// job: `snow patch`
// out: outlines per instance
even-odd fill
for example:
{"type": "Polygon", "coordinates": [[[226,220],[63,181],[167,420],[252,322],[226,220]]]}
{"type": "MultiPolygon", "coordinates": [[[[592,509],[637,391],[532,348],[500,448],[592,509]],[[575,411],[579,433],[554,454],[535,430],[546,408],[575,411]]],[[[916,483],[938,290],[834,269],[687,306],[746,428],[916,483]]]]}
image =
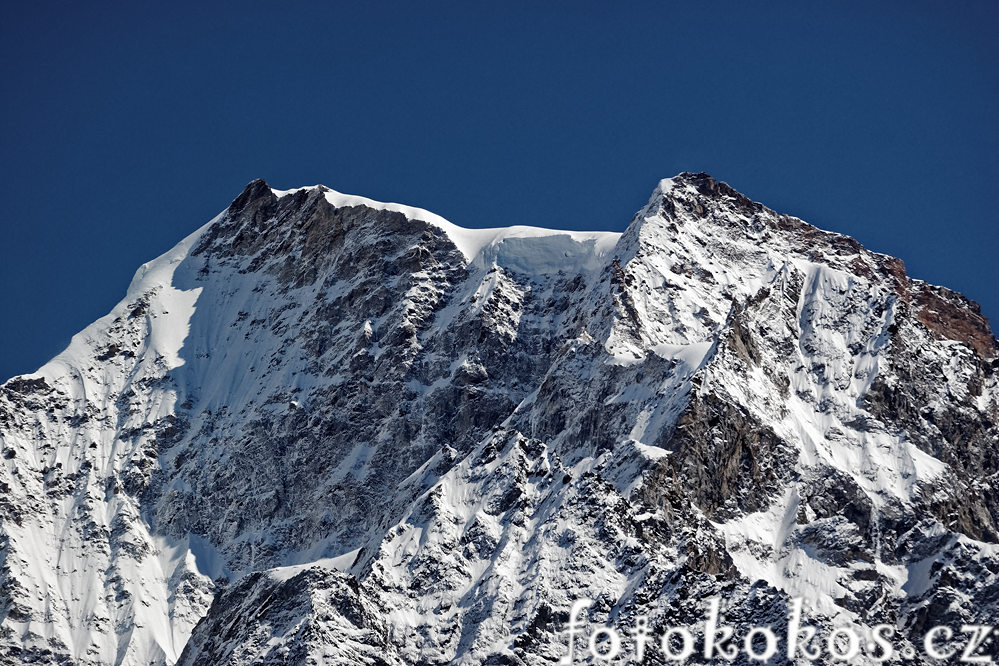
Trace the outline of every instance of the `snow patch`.
{"type": "Polygon", "coordinates": [[[321,558],[308,563],[278,567],[267,570],[267,575],[276,581],[283,582],[289,580],[303,571],[314,567],[318,567],[343,572],[347,572],[356,559],[360,549],[356,549],[335,557],[321,558]]]}

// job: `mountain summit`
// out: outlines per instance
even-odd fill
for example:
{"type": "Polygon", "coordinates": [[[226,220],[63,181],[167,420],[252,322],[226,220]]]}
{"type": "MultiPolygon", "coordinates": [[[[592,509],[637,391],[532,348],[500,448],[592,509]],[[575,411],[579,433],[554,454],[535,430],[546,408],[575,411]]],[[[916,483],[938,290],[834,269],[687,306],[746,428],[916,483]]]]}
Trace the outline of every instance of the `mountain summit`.
{"type": "MultiPolygon", "coordinates": [[[[587,621],[632,630],[644,616],[653,630],[699,622],[704,600],[719,597],[730,625],[777,623],[802,598],[808,622],[819,628],[892,625],[898,649],[917,647],[928,627],[999,623],[999,403],[997,341],[977,305],[954,292],[907,277],[902,262],[767,208],[703,173],[663,179],[622,235],[533,228],[464,229],[424,210],[341,194],[320,185],[281,192],[255,180],[223,212],[162,256],[140,267],[121,302],[36,373],[13,378],[0,388],[0,659],[6,663],[115,664],[548,664],[567,653],[565,628],[574,600],[593,600],[587,621]]],[[[650,649],[644,663],[663,663],[663,652],[650,649]]]]}

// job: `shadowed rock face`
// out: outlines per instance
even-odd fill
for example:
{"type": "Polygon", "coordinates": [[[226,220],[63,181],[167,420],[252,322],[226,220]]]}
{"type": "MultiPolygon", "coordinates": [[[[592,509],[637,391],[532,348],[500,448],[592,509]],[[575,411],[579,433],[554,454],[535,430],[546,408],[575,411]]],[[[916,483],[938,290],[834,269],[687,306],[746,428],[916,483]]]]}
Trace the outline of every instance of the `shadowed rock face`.
{"type": "MultiPolygon", "coordinates": [[[[995,339],[976,305],[951,291],[909,279],[901,262],[767,208],[705,174],[685,174],[663,181],[621,236],[518,229],[469,232],[422,211],[343,196],[321,186],[280,193],[255,180],[221,215],[161,258],[140,268],[124,300],[39,371],[0,386],[0,660],[76,664],[549,663],[565,654],[564,622],[575,598],[595,600],[587,618],[626,630],[644,615],[654,632],[702,621],[704,599],[722,596],[727,620],[736,626],[783,625],[791,598],[804,597],[807,620],[818,627],[898,625],[897,648],[918,644],[926,627],[997,621],[999,438],[995,339]]],[[[665,663],[657,648],[645,663],[665,663]]]]}
{"type": "Polygon", "coordinates": [[[197,626],[177,664],[210,664],[247,663],[274,665],[317,663],[322,664],[355,664],[369,666],[403,665],[402,661],[384,648],[389,629],[376,610],[359,595],[357,581],[349,575],[319,567],[307,567],[296,573],[273,576],[263,573],[251,573],[217,596],[206,619],[197,626]]]}

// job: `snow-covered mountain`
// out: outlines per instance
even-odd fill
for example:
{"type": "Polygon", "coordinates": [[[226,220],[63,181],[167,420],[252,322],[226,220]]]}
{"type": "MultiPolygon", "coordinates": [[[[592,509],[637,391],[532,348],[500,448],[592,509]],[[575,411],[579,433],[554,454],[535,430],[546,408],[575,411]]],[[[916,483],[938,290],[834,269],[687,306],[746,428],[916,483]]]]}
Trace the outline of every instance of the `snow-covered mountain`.
{"type": "MultiPolygon", "coordinates": [[[[902,262],[759,205],[707,175],[684,173],[661,182],[623,234],[557,231],[526,227],[466,230],[422,210],[339,194],[322,186],[280,192],[256,180],[220,215],[136,273],[124,299],[39,371],[0,386],[0,662],[84,664],[547,664],[567,654],[566,622],[575,599],[593,599],[586,622],[629,630],[645,616],[652,631],[701,621],[705,599],[721,597],[726,621],[737,626],[781,623],[795,598],[803,598],[807,620],[818,627],[894,625],[897,649],[914,648],[930,626],[999,623],[999,403],[997,343],[978,306],[956,293],[907,277],[902,262]]],[[[650,648],[643,663],[663,663],[663,651],[650,648]]]]}

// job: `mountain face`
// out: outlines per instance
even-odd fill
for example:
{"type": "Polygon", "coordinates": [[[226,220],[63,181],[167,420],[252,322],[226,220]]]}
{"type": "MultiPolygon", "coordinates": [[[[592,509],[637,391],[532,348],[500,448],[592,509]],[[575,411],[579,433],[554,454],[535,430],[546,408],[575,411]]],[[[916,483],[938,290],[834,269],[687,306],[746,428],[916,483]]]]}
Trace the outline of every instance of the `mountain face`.
{"type": "MultiPolygon", "coordinates": [[[[999,625],[999,403],[997,342],[977,305],[951,291],[908,278],[901,262],[757,204],[703,173],[663,180],[623,234],[570,232],[529,228],[465,230],[425,211],[338,194],[321,186],[281,192],[255,180],[222,214],[136,273],[124,299],[39,371],[0,386],[0,662],[79,664],[549,664],[568,653],[566,626],[574,601],[591,600],[586,625],[617,627],[630,651],[629,632],[645,619],[652,633],[703,622],[705,599],[720,598],[725,621],[734,626],[780,625],[800,598],[806,620],[817,628],[893,626],[897,650],[919,648],[930,626],[999,625]]],[[[650,646],[643,663],[665,663],[664,651],[650,646]]],[[[577,662],[588,660],[583,633],[575,645],[577,662]]]]}

